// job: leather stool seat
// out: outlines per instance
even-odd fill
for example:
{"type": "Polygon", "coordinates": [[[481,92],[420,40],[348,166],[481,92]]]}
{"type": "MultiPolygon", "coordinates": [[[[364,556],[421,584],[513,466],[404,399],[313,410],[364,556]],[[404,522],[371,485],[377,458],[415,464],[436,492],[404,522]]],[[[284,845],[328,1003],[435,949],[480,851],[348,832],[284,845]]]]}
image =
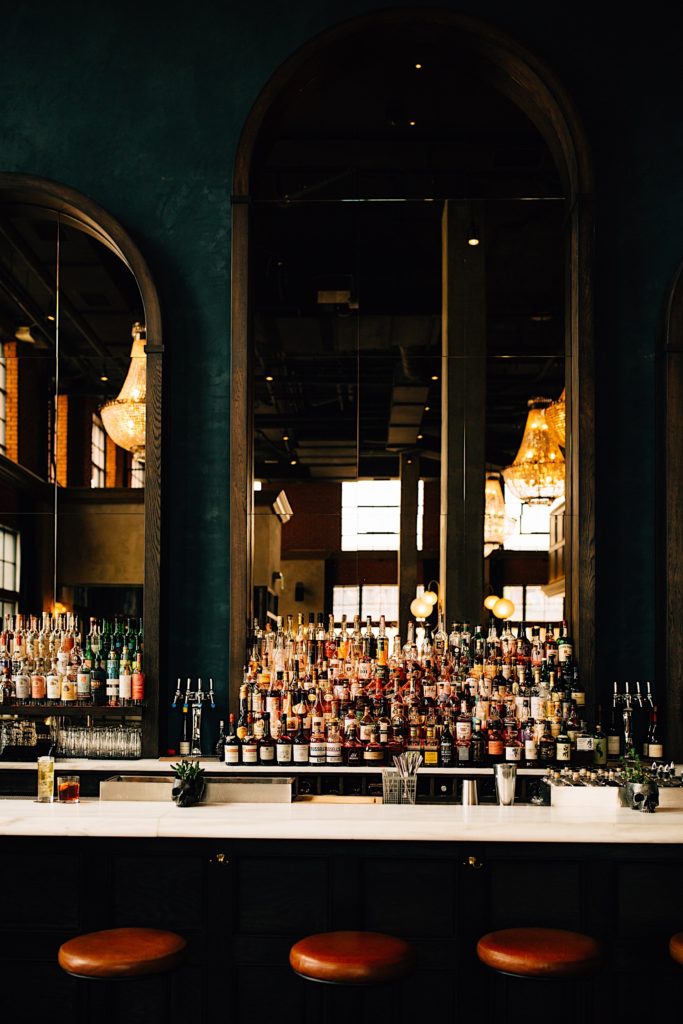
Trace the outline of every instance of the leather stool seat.
{"type": "Polygon", "coordinates": [[[175,969],[184,960],[187,944],[183,937],[170,931],[145,928],[117,928],[84,934],[67,941],[59,949],[58,960],[61,967],[68,973],[75,976],[96,979],[122,979],[139,976],[165,973],[175,969]]]}
{"type": "Polygon", "coordinates": [[[296,973],[310,980],[346,985],[370,985],[399,979],[410,970],[414,962],[414,952],[412,947],[401,939],[380,933],[363,931],[337,931],[311,935],[297,942],[290,950],[290,965],[296,973]]]}
{"type": "Polygon", "coordinates": [[[671,937],[669,944],[669,951],[673,960],[682,965],[683,965],[683,932],[679,932],[671,937]]]}
{"type": "Polygon", "coordinates": [[[477,945],[477,953],[481,961],[490,967],[503,973],[525,977],[552,978],[583,977],[594,973],[600,967],[601,951],[599,943],[591,937],[567,930],[540,928],[512,928],[489,933],[481,938],[477,945]]]}

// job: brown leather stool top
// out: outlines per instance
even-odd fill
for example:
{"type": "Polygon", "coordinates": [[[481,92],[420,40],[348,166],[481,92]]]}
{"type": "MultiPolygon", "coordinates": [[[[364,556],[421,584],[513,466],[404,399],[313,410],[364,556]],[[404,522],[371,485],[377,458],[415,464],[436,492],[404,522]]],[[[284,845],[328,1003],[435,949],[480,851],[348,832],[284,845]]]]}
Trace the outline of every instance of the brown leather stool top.
{"type": "Polygon", "coordinates": [[[492,932],[482,937],[477,944],[477,953],[481,961],[495,970],[509,974],[527,977],[558,978],[587,976],[595,972],[600,965],[601,951],[599,943],[591,937],[567,930],[540,928],[514,928],[492,932]]]}
{"type": "Polygon", "coordinates": [[[674,960],[678,963],[683,965],[683,932],[679,932],[671,937],[669,944],[669,951],[672,958],[674,960]]]}
{"type": "Polygon", "coordinates": [[[184,960],[187,944],[183,937],[169,931],[145,928],[117,928],[80,935],[66,942],[59,949],[58,958],[59,964],[67,973],[80,977],[102,979],[113,979],[163,973],[175,969],[184,960]]]}
{"type": "Polygon", "coordinates": [[[340,984],[361,985],[374,984],[398,979],[408,972],[414,964],[414,952],[412,947],[401,939],[380,933],[363,931],[338,931],[311,935],[297,942],[290,950],[290,965],[296,973],[310,980],[340,984]]]}

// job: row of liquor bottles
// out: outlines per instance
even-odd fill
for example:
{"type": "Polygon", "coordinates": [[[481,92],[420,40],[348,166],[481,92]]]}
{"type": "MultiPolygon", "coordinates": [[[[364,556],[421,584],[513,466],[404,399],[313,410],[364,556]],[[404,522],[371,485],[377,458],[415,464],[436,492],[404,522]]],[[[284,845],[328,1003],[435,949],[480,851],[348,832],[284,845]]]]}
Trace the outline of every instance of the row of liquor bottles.
{"type": "MultiPolygon", "coordinates": [[[[539,628],[505,623],[500,634],[494,622],[485,633],[479,626],[472,632],[466,624],[455,624],[448,637],[440,621],[435,631],[418,638],[410,622],[405,645],[396,636],[391,654],[383,617],[376,631],[370,620],[362,630],[357,615],[351,631],[345,619],[337,631],[331,618],[325,631],[322,615],[310,614],[308,628],[278,619],[276,630],[253,630],[237,715],[230,718],[227,734],[220,734],[217,751],[232,763],[369,764],[391,763],[392,757],[406,749],[421,750],[426,766],[483,765],[505,760],[530,766],[600,764],[620,755],[624,737],[615,708],[607,731],[599,718],[594,729],[587,729],[585,699],[567,625],[539,628]]],[[[662,757],[654,709],[643,749],[645,756],[662,757]]]]}
{"type": "MultiPolygon", "coordinates": [[[[271,724],[271,713],[244,712],[246,698],[242,696],[239,722],[231,712],[226,734],[222,721],[215,754],[227,764],[380,766],[393,763],[393,758],[406,750],[420,752],[426,767],[482,767],[504,761],[527,767],[570,767],[605,766],[609,757],[618,757],[621,751],[621,737],[614,726],[606,733],[599,717],[594,729],[589,730],[585,722],[578,719],[573,705],[567,718],[560,721],[526,719],[520,722],[512,715],[483,721],[473,715],[467,701],[463,699],[459,715],[447,712],[440,718],[429,712],[424,716],[412,713],[407,720],[401,707],[395,701],[388,710],[386,698],[381,698],[377,716],[368,705],[359,721],[354,708],[348,708],[342,718],[336,717],[336,707],[328,718],[319,692],[309,715],[302,712],[292,717],[284,713],[271,724]]],[[[656,708],[652,708],[650,728],[643,752],[648,758],[661,758],[664,752],[658,737],[656,708]]],[[[189,754],[189,737],[184,733],[181,753],[189,754]]]]}
{"type": "Polygon", "coordinates": [[[121,707],[143,704],[145,699],[145,678],[143,666],[143,639],[142,622],[89,618],[87,634],[77,616],[44,614],[40,616],[6,615],[0,639],[0,703],[60,706],[108,706],[121,707]]]}
{"type": "Polygon", "coordinates": [[[340,628],[336,628],[333,616],[329,616],[326,629],[323,613],[309,613],[308,626],[304,626],[304,615],[300,612],[296,626],[290,614],[285,621],[278,616],[275,629],[268,625],[262,630],[256,619],[249,643],[248,658],[250,667],[268,675],[279,672],[293,672],[299,675],[324,670],[332,678],[357,676],[366,680],[376,669],[384,676],[407,659],[422,662],[436,658],[450,674],[474,672],[499,664],[505,677],[527,671],[540,674],[543,666],[564,677],[571,674],[574,662],[572,641],[565,622],[558,626],[550,622],[543,630],[539,625],[505,622],[500,632],[494,619],[486,631],[478,624],[472,629],[468,623],[453,623],[450,633],[446,632],[441,617],[434,632],[415,629],[414,623],[408,622],[406,642],[396,635],[390,640],[383,615],[376,630],[369,615],[363,629],[359,615],[354,616],[352,629],[346,617],[342,616],[340,628]]]}

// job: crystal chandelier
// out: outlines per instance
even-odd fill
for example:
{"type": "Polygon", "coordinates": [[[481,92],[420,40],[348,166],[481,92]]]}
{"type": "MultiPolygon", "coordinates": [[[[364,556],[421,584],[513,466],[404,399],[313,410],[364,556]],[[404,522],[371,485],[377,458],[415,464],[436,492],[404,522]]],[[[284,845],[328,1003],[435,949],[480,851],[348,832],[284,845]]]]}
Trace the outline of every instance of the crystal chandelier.
{"type": "Polygon", "coordinates": [[[562,448],[566,448],[566,417],[565,388],[558,399],[547,408],[545,415],[546,420],[555,439],[558,445],[562,448]]]}
{"type": "Polygon", "coordinates": [[[534,398],[528,401],[529,411],[522,441],[514,463],[502,471],[505,481],[517,497],[523,502],[533,505],[549,504],[556,498],[563,496],[565,491],[565,468],[564,457],[546,422],[545,412],[552,402],[547,398],[534,398]]]}
{"type": "Polygon", "coordinates": [[[489,554],[495,547],[501,547],[514,528],[516,520],[506,515],[505,503],[501,487],[499,473],[489,472],[486,474],[485,495],[485,509],[484,532],[485,555],[489,554]]]}
{"type": "Polygon", "coordinates": [[[115,444],[135,455],[139,460],[144,461],[145,452],[146,408],[146,357],[145,350],[146,328],[137,321],[132,328],[133,344],[131,349],[130,364],[126,378],[117,398],[103,405],[100,412],[104,428],[115,444]]]}

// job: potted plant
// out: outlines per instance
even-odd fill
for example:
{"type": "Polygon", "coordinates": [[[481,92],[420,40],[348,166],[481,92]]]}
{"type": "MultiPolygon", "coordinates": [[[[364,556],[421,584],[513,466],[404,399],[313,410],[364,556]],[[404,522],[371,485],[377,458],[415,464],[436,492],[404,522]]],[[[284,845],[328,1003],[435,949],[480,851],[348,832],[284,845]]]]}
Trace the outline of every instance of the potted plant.
{"type": "Polygon", "coordinates": [[[180,808],[195,805],[202,800],[205,790],[204,770],[200,766],[198,761],[184,761],[171,766],[175,773],[176,779],[172,791],[172,798],[180,808]]]}
{"type": "Polygon", "coordinates": [[[658,785],[652,775],[642,764],[639,755],[635,752],[634,748],[630,748],[625,757],[621,757],[621,774],[622,784],[619,791],[620,806],[628,807],[632,809],[651,813],[655,811],[659,803],[658,785]]]}

